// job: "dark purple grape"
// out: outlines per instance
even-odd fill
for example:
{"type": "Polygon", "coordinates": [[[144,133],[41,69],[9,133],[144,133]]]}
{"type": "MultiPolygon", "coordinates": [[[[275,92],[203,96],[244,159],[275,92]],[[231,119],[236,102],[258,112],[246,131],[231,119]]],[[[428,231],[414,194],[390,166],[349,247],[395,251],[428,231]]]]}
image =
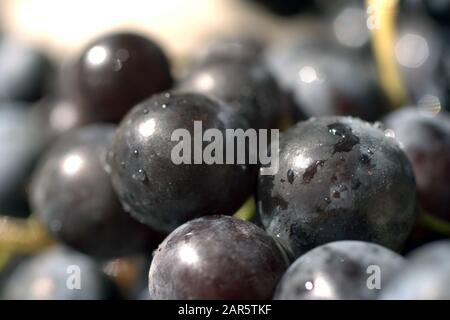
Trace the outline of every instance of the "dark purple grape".
{"type": "Polygon", "coordinates": [[[0,164],[0,214],[4,214],[16,216],[25,216],[29,215],[29,210],[25,191],[29,176],[43,147],[43,134],[42,130],[28,115],[28,106],[20,103],[4,102],[0,104],[0,153],[1,157],[0,164]]]}
{"type": "Polygon", "coordinates": [[[95,113],[104,120],[118,121],[137,103],[156,93],[170,88],[172,81],[168,59],[159,46],[149,39],[136,34],[128,33],[117,33],[104,36],[95,40],[86,47],[72,68],[73,75],[67,76],[68,85],[65,89],[72,100],[95,113]]]}
{"type": "Polygon", "coordinates": [[[396,274],[381,295],[381,299],[396,300],[450,300],[450,242],[448,239],[427,244],[415,250],[408,255],[408,264],[396,274]]]}
{"type": "Polygon", "coordinates": [[[386,286],[396,272],[402,269],[406,260],[401,256],[388,249],[372,243],[359,241],[338,241],[323,245],[312,250],[303,255],[292,264],[282,278],[277,287],[274,299],[281,300],[336,300],[375,299],[386,286]]]}
{"type": "Polygon", "coordinates": [[[64,243],[84,253],[100,257],[113,257],[132,253],[142,250],[148,245],[152,244],[156,246],[162,238],[157,233],[153,232],[130,217],[123,209],[114,191],[108,174],[104,168],[107,150],[111,145],[116,126],[110,125],[93,125],[63,136],[52,147],[42,160],[36,171],[31,188],[31,202],[35,213],[52,235],[64,243]]]}
{"type": "Polygon", "coordinates": [[[359,55],[342,50],[335,44],[315,39],[311,36],[304,36],[298,40],[292,41],[286,44],[280,44],[280,48],[272,47],[267,56],[267,63],[283,90],[291,94],[300,114],[307,117],[338,115],[349,115],[372,121],[377,119],[387,110],[387,102],[378,83],[375,67],[371,62],[359,55]]]}
{"type": "Polygon", "coordinates": [[[358,119],[349,117],[323,117],[301,122],[286,132],[280,139],[279,158],[279,171],[274,175],[260,175],[258,182],[258,206],[263,225],[270,234],[278,238],[294,258],[321,244],[339,240],[359,240],[373,242],[396,250],[401,248],[412,227],[415,217],[415,188],[414,177],[411,166],[395,140],[385,136],[379,128],[358,119]]]}
{"type": "Polygon", "coordinates": [[[287,267],[286,258],[274,239],[252,223],[225,216],[209,216],[190,221],[179,227],[166,238],[155,253],[149,272],[149,286],[150,296],[152,300],[163,299],[270,299],[277,283],[287,267]]]}
{"type": "Polygon", "coordinates": [[[10,101],[33,102],[37,101],[46,94],[50,86],[54,69],[53,65],[49,58],[43,53],[22,43],[15,39],[9,38],[0,39],[0,101],[10,101]]]}
{"type": "MultiPolygon", "coordinates": [[[[194,140],[194,121],[201,121],[202,131],[212,128],[217,129],[225,138],[225,130],[240,128],[246,131],[246,122],[232,111],[228,106],[198,94],[165,93],[151,98],[136,106],[122,121],[117,132],[109,161],[114,185],[125,208],[140,221],[162,231],[171,231],[183,223],[194,218],[209,214],[233,214],[252,193],[255,183],[255,167],[237,164],[204,163],[194,164],[194,154],[200,155],[208,143],[203,142],[200,152],[193,149],[187,157],[192,164],[183,163],[175,164],[172,160],[173,149],[182,142],[170,141],[174,131],[178,129],[185,129],[194,140]]],[[[186,141],[191,148],[191,141],[186,141]]],[[[188,139],[184,136],[181,140],[188,139]]]]}
{"type": "Polygon", "coordinates": [[[385,120],[385,126],[393,131],[397,140],[400,142],[413,167],[417,185],[419,204],[427,211],[431,214],[450,221],[450,115],[444,111],[437,113],[439,105],[428,105],[427,108],[420,108],[412,107],[404,108],[389,115],[385,120]]]}
{"type": "Polygon", "coordinates": [[[117,298],[119,297],[117,289],[113,284],[101,271],[98,265],[89,257],[69,250],[61,247],[57,247],[48,250],[34,257],[20,263],[13,273],[8,279],[1,291],[1,298],[7,300],[104,300],[117,298]]]}
{"type": "Polygon", "coordinates": [[[271,75],[265,68],[258,64],[244,64],[224,61],[224,62],[207,63],[199,66],[190,71],[185,78],[181,80],[176,89],[183,92],[197,92],[223,101],[232,106],[235,111],[249,121],[251,127],[256,128],[274,128],[278,126],[285,114],[285,109],[282,103],[282,94],[276,82],[271,75]]]}

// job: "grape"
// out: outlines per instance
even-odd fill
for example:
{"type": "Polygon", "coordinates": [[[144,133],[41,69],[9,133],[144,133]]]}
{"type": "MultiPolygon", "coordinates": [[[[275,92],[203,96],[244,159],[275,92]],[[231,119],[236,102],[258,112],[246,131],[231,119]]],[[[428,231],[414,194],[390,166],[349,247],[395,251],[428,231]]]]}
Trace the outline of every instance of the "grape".
{"type": "Polygon", "coordinates": [[[128,33],[115,33],[98,38],[88,45],[74,64],[72,69],[73,75],[67,76],[69,83],[63,86],[68,93],[69,99],[89,110],[94,110],[101,119],[112,121],[119,121],[129,109],[139,102],[155,93],[168,89],[171,85],[172,81],[168,59],[158,45],[152,41],[136,34],[128,33]]]}
{"type": "Polygon", "coordinates": [[[197,92],[223,101],[231,105],[238,114],[246,118],[249,122],[251,127],[256,128],[275,128],[280,121],[284,111],[281,101],[281,92],[277,84],[269,72],[259,64],[249,64],[218,62],[214,62],[198,66],[189,72],[185,78],[181,80],[176,89],[183,92],[197,92]]]}
{"type": "Polygon", "coordinates": [[[61,247],[56,247],[46,251],[21,263],[9,278],[2,289],[2,299],[9,300],[94,300],[113,299],[119,297],[117,290],[101,271],[96,263],[89,257],[69,250],[61,247]]]}
{"type": "Polygon", "coordinates": [[[253,165],[227,164],[207,164],[203,161],[199,164],[194,164],[194,149],[189,157],[191,164],[175,164],[172,160],[172,150],[179,142],[171,141],[171,136],[176,129],[186,129],[194,140],[194,121],[202,121],[202,131],[212,128],[218,129],[225,138],[225,129],[246,128],[246,122],[232,112],[232,108],[198,94],[166,93],[154,97],[136,106],[123,120],[118,129],[109,159],[114,186],[125,208],[140,221],[162,231],[171,231],[183,223],[194,218],[211,213],[232,214],[241,206],[250,195],[255,185],[255,171],[253,165]]]}
{"type": "Polygon", "coordinates": [[[258,207],[263,225],[270,234],[278,238],[292,256],[296,257],[317,246],[329,242],[340,240],[358,240],[374,242],[395,250],[400,249],[411,229],[415,218],[415,184],[411,165],[395,140],[385,136],[382,131],[368,123],[355,118],[345,117],[323,117],[301,122],[286,132],[280,139],[279,170],[275,175],[260,175],[258,179],[258,207]]]}
{"type": "MultiPolygon", "coordinates": [[[[300,114],[307,118],[311,117],[337,115],[349,115],[372,121],[376,120],[387,110],[387,102],[378,84],[374,65],[369,61],[361,56],[341,49],[335,44],[318,40],[313,37],[305,35],[298,40],[294,40],[271,49],[268,54],[266,60],[275,77],[284,90],[291,93],[300,114]]],[[[320,34],[322,32],[320,28],[316,31],[320,34]]]]}
{"type": "Polygon", "coordinates": [[[84,128],[62,136],[45,156],[38,167],[33,180],[31,191],[31,200],[32,206],[38,217],[54,237],[66,244],[86,254],[101,257],[114,257],[137,252],[152,244],[156,246],[162,238],[158,234],[133,219],[123,210],[111,184],[110,178],[104,167],[107,150],[112,142],[115,126],[98,124],[84,128]]]}
{"type": "Polygon", "coordinates": [[[446,300],[450,299],[450,261],[448,258],[450,255],[450,242],[448,239],[427,244],[415,250],[408,255],[408,264],[399,272],[395,276],[385,289],[381,295],[381,299],[396,300],[446,300]]]}
{"type": "Polygon", "coordinates": [[[149,273],[149,286],[150,296],[152,300],[163,299],[270,299],[278,281],[287,267],[286,258],[277,243],[261,229],[251,223],[226,216],[209,216],[190,221],[176,229],[165,239],[156,252],[149,273]]]}
{"type": "Polygon", "coordinates": [[[405,263],[405,259],[392,251],[376,244],[359,241],[337,241],[320,246],[308,252],[296,260],[282,277],[275,294],[275,299],[282,300],[311,300],[324,299],[328,300],[359,299],[375,299],[397,271],[402,269],[405,263]]]}
{"type": "Polygon", "coordinates": [[[50,87],[54,69],[53,64],[47,56],[42,52],[36,49],[30,47],[16,39],[10,38],[4,38],[0,40],[0,101],[18,101],[28,103],[37,101],[45,95],[50,87]]]}
{"type": "Polygon", "coordinates": [[[387,128],[393,130],[396,138],[401,144],[413,167],[417,185],[418,195],[418,199],[421,207],[430,213],[445,220],[450,221],[450,115],[444,111],[435,114],[436,110],[430,105],[428,109],[411,107],[404,108],[389,115],[384,122],[387,128]]]}

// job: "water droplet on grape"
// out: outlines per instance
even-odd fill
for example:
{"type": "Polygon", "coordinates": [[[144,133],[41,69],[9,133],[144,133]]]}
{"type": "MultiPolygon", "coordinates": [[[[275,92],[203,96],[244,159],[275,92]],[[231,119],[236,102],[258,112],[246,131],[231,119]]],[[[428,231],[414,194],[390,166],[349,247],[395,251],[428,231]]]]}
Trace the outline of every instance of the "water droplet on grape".
{"type": "Polygon", "coordinates": [[[311,281],[307,281],[305,284],[305,289],[309,291],[313,289],[314,287],[313,283],[311,281]]]}
{"type": "Polygon", "coordinates": [[[384,132],[385,136],[389,138],[395,138],[395,133],[394,131],[390,129],[386,129],[384,132]]]}
{"type": "Polygon", "coordinates": [[[132,178],[135,180],[142,182],[145,182],[147,180],[147,176],[144,170],[143,169],[139,169],[135,174],[133,174],[132,178]]]}
{"type": "Polygon", "coordinates": [[[290,184],[292,184],[295,178],[295,172],[291,169],[290,168],[287,172],[287,179],[290,184]]]}

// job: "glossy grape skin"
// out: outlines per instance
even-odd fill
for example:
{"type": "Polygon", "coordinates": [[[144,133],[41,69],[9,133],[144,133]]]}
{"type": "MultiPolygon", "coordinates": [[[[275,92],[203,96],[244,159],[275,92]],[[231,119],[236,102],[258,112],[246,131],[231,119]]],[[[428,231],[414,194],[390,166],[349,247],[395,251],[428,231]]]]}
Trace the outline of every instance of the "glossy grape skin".
{"type": "Polygon", "coordinates": [[[103,120],[118,121],[137,103],[156,93],[170,88],[172,80],[168,58],[157,44],[150,40],[139,35],[130,33],[115,33],[98,38],[86,47],[73,66],[73,75],[67,76],[69,83],[65,85],[70,99],[90,110],[94,110],[103,120]]]}
{"type": "Polygon", "coordinates": [[[60,241],[84,253],[98,257],[115,257],[140,251],[151,245],[156,246],[162,238],[158,234],[131,218],[123,209],[113,189],[109,176],[104,167],[107,151],[111,144],[115,130],[115,126],[97,124],[68,134],[61,137],[44,156],[35,172],[31,188],[31,203],[34,211],[39,219],[54,237],[60,241]]]}
{"type": "MultiPolygon", "coordinates": [[[[247,128],[246,122],[235,114],[228,106],[198,94],[166,93],[151,98],[136,106],[123,120],[118,129],[109,159],[114,186],[124,206],[136,219],[153,227],[158,230],[170,232],[183,223],[194,218],[213,213],[232,214],[239,208],[250,195],[255,185],[255,171],[252,165],[199,164],[193,164],[194,150],[192,150],[191,164],[173,164],[171,157],[172,150],[179,142],[170,140],[174,130],[182,128],[188,130],[193,140],[194,136],[194,121],[202,121],[203,132],[210,128],[217,128],[225,137],[225,129],[247,128]]],[[[204,147],[209,143],[202,143],[204,147]]]]}
{"type": "Polygon", "coordinates": [[[89,257],[61,247],[56,247],[46,251],[21,263],[10,277],[2,289],[1,295],[2,299],[9,300],[107,300],[117,298],[118,294],[117,290],[111,282],[101,271],[98,265],[89,257]],[[77,283],[71,281],[70,276],[80,274],[80,289],[72,289],[68,288],[68,283],[73,284],[77,283]]]}
{"type": "Polygon", "coordinates": [[[164,241],[155,253],[149,272],[149,286],[150,296],[152,300],[167,299],[270,299],[278,281],[287,267],[286,258],[277,243],[261,229],[251,223],[226,216],[209,216],[190,221],[173,231],[164,241]]]}
{"type": "Polygon", "coordinates": [[[401,144],[413,167],[417,185],[419,205],[429,213],[444,219],[450,222],[450,115],[444,111],[435,114],[436,110],[412,107],[407,107],[393,113],[386,117],[384,121],[386,128],[393,130],[396,138],[401,144]]]}
{"type": "Polygon", "coordinates": [[[283,116],[284,108],[280,89],[271,75],[262,65],[256,64],[245,64],[222,61],[224,62],[206,63],[195,68],[188,73],[185,78],[181,80],[175,88],[181,92],[195,92],[203,94],[213,98],[219,99],[231,105],[237,113],[248,120],[252,128],[275,128],[283,116]]]}
{"type": "Polygon", "coordinates": [[[408,264],[399,272],[393,278],[381,295],[381,299],[394,300],[450,300],[450,241],[447,239],[427,244],[415,250],[408,255],[408,264]]]}
{"type": "Polygon", "coordinates": [[[51,84],[54,68],[52,61],[42,52],[26,45],[13,38],[0,39],[0,101],[17,101],[29,103],[37,101],[46,94],[51,84]]]}
{"type": "Polygon", "coordinates": [[[258,175],[258,209],[263,224],[267,231],[281,242],[294,258],[319,245],[338,240],[359,240],[377,243],[395,250],[400,249],[411,229],[415,218],[415,184],[411,166],[395,140],[386,137],[382,131],[368,123],[352,117],[323,117],[301,122],[289,130],[280,138],[279,169],[275,175],[258,175]]]}
{"type": "Polygon", "coordinates": [[[372,243],[359,241],[337,241],[320,246],[308,252],[299,258],[291,265],[278,284],[274,298],[278,300],[340,300],[375,299],[392,278],[405,264],[405,259],[401,256],[390,250],[372,243]],[[376,281],[368,278],[372,275],[380,277],[379,281],[380,289],[370,289],[367,284],[374,285],[376,281]],[[378,271],[372,270],[373,266],[379,267],[378,271]]]}
{"type": "MultiPolygon", "coordinates": [[[[372,121],[379,119],[385,112],[387,108],[387,102],[378,83],[375,67],[371,62],[359,55],[340,49],[337,45],[324,40],[317,40],[312,37],[305,36],[297,40],[292,40],[271,49],[267,55],[266,59],[268,66],[283,89],[291,94],[299,112],[304,118],[335,115],[347,115],[359,117],[365,120],[372,121]]],[[[320,29],[316,32],[323,33],[326,38],[327,33],[320,29]]]]}
{"type": "Polygon", "coordinates": [[[43,134],[40,128],[31,119],[28,114],[29,107],[25,104],[8,102],[0,103],[0,154],[1,158],[0,165],[0,214],[19,216],[25,216],[29,215],[29,210],[25,191],[29,176],[42,149],[43,143],[43,134]]]}

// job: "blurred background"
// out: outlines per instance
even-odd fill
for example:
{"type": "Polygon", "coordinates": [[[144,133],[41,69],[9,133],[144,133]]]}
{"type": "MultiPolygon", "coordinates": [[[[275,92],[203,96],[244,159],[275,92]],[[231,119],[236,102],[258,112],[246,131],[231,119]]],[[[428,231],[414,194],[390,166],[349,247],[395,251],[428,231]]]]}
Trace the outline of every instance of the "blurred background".
{"type": "MultiPolygon", "coordinates": [[[[128,0],[63,1],[51,0],[2,0],[1,5],[3,27],[6,32],[42,48],[57,58],[74,51],[93,38],[106,32],[125,29],[139,31],[156,39],[168,50],[169,54],[177,56],[186,54],[193,50],[207,38],[215,34],[234,33],[245,31],[261,34],[270,38],[285,36],[286,29],[290,29],[297,23],[296,19],[288,21],[282,17],[276,16],[251,1],[239,0],[196,0],[192,1],[182,0],[159,1],[153,0],[128,0]]],[[[294,7],[292,13],[298,12],[294,7]]]]}

